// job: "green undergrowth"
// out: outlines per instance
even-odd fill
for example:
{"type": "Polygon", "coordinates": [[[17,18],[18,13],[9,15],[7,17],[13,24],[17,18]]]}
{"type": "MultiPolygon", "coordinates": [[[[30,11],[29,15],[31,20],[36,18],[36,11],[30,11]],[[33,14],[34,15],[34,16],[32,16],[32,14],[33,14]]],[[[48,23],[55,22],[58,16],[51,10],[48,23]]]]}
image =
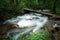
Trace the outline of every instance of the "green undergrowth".
{"type": "Polygon", "coordinates": [[[26,37],[21,37],[17,40],[50,40],[49,33],[47,32],[34,32],[36,33],[31,33],[31,35],[26,37]]]}

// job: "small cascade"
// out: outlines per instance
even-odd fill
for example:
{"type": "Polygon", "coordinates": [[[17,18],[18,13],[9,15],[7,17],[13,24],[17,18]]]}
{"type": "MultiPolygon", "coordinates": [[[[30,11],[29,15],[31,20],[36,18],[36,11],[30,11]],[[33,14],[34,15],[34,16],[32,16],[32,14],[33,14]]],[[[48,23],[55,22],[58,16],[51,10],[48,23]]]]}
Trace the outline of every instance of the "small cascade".
{"type": "Polygon", "coordinates": [[[6,25],[11,24],[17,23],[15,24],[19,25],[19,27],[13,30],[13,29],[8,31],[7,33],[7,37],[8,36],[11,38],[11,36],[12,38],[11,33],[17,33],[12,39],[12,40],[17,40],[17,38],[21,35],[27,34],[31,32],[31,31],[34,32],[38,31],[38,30],[46,24],[47,21],[48,23],[48,17],[44,16],[41,14],[30,12],[32,13],[21,15],[23,16],[18,16],[15,18],[10,19],[5,21],[3,24],[8,24],[6,25]],[[23,30],[23,31],[22,32],[22,30],[23,30]],[[15,39],[13,39],[13,38],[14,38],[15,39]]]}

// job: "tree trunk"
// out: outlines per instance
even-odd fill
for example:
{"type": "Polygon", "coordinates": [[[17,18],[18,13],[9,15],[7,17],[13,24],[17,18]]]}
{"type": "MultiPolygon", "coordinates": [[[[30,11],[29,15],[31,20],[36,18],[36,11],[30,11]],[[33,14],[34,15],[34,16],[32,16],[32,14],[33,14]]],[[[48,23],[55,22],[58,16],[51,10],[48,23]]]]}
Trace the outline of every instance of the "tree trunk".
{"type": "Polygon", "coordinates": [[[52,11],[52,14],[56,14],[56,0],[54,0],[52,11]]]}

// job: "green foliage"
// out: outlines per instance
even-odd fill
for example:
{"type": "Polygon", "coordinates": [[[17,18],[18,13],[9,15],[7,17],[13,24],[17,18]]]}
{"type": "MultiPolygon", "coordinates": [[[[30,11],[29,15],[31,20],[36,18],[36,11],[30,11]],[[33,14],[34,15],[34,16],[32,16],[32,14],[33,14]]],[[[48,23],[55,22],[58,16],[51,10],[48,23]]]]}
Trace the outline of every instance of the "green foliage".
{"type": "MultiPolygon", "coordinates": [[[[30,9],[35,9],[36,10],[36,9],[41,9],[41,8],[44,8],[44,9],[50,9],[51,11],[52,7],[53,7],[53,2],[54,2],[54,0],[0,0],[0,13],[1,13],[1,15],[3,15],[3,18],[9,17],[9,18],[13,16],[16,16],[16,15],[21,15],[22,12],[23,12],[23,8],[30,8],[30,9]],[[2,13],[3,13],[3,14],[2,13]],[[5,14],[5,15],[4,15],[5,14]],[[5,16],[5,17],[4,17],[5,16]]],[[[60,1],[59,0],[57,0],[57,3],[56,6],[58,6],[57,8],[59,7],[60,4],[60,1]]],[[[58,12],[60,13],[59,11],[59,9],[57,9],[57,14],[58,12]]]]}
{"type": "Polygon", "coordinates": [[[60,8],[58,7],[57,9],[56,7],[57,15],[60,15],[60,8]]]}
{"type": "Polygon", "coordinates": [[[32,34],[28,37],[24,38],[22,37],[17,40],[50,40],[49,34],[46,32],[36,32],[34,33],[30,33],[32,34]]]}

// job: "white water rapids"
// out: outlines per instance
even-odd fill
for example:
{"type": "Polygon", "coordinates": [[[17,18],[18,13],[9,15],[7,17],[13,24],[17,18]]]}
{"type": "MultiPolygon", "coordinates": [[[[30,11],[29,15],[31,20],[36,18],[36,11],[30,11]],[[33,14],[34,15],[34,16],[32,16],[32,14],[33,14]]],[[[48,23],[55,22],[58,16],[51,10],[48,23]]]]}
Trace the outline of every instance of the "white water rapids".
{"type": "Polygon", "coordinates": [[[44,24],[48,21],[48,17],[44,16],[43,16],[40,14],[34,13],[36,14],[33,13],[29,13],[31,14],[26,14],[22,16],[18,16],[15,18],[13,18],[4,22],[4,24],[9,24],[14,23],[18,24],[20,28],[28,27],[32,27],[35,26],[35,29],[32,31],[34,32],[38,29],[39,29],[44,26],[44,24]]]}
{"type": "MultiPolygon", "coordinates": [[[[22,34],[25,33],[23,34],[30,32],[29,30],[32,29],[32,27],[34,27],[33,32],[39,31],[38,30],[42,27],[43,27],[48,20],[48,17],[44,16],[40,15],[42,14],[34,13],[29,13],[31,14],[26,14],[22,16],[18,16],[15,18],[10,19],[4,22],[4,24],[10,24],[15,23],[19,25],[19,28],[25,28],[23,27],[31,28],[26,30],[25,29],[22,33],[22,34]]],[[[19,37],[20,33],[17,35],[16,35],[14,40],[15,40],[19,37]]],[[[12,32],[8,32],[8,34],[10,33],[12,32]]]]}

